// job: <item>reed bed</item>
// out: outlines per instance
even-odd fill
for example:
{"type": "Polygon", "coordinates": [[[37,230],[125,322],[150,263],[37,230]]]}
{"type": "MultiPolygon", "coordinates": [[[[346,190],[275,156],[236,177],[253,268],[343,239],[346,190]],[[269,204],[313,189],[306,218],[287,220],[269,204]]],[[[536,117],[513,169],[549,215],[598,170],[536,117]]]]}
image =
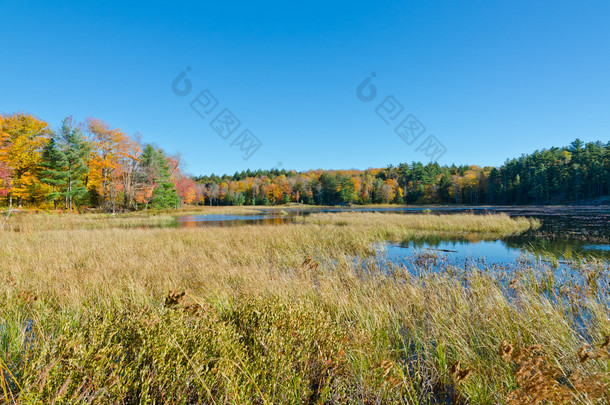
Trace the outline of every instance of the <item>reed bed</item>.
{"type": "MultiPolygon", "coordinates": [[[[46,227],[0,232],[0,402],[9,403],[370,403],[476,403],[607,403],[610,363],[607,354],[610,317],[607,300],[608,264],[599,262],[575,269],[585,282],[559,280],[547,267],[523,266],[514,275],[471,268],[447,268],[445,272],[427,271],[411,272],[400,266],[362,265],[374,253],[373,242],[432,232],[487,236],[521,232],[536,224],[503,216],[427,216],[343,213],[330,216],[314,213],[301,224],[264,227],[206,228],[197,229],[108,227],[50,229],[46,227]]],[[[55,221],[73,220],[62,216],[55,221]]]]}
{"type": "Polygon", "coordinates": [[[89,212],[82,214],[58,211],[16,210],[0,212],[3,216],[0,220],[0,231],[31,232],[46,230],[100,229],[115,228],[156,227],[166,227],[176,225],[176,216],[219,214],[256,214],[261,212],[253,207],[211,207],[202,206],[198,207],[189,207],[176,210],[153,210],[119,213],[89,212]]]}
{"type": "Polygon", "coordinates": [[[342,226],[361,232],[372,232],[376,239],[397,241],[415,237],[424,237],[433,235],[439,237],[457,237],[473,239],[496,238],[519,234],[531,229],[537,229],[541,226],[539,220],[522,217],[512,218],[505,214],[494,214],[480,215],[465,213],[450,215],[416,215],[374,212],[342,212],[340,213],[317,213],[297,218],[297,221],[305,224],[342,226]]]}

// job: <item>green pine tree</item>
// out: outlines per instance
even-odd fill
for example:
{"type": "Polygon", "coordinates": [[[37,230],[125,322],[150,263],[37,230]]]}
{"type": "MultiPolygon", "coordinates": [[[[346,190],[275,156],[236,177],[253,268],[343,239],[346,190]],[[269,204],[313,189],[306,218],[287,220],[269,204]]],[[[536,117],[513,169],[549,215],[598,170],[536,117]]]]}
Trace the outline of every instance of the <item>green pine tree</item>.
{"type": "Polygon", "coordinates": [[[87,194],[87,189],[83,182],[84,176],[88,173],[89,169],[86,163],[86,159],[89,154],[91,149],[89,144],[78,127],[73,126],[71,118],[66,118],[62,123],[60,131],[60,139],[62,143],[62,147],[66,162],[65,168],[66,182],[66,186],[65,190],[62,194],[66,201],[66,207],[72,210],[74,202],[78,202],[87,194]]]}
{"type": "Polygon", "coordinates": [[[448,173],[444,173],[441,177],[439,182],[438,193],[438,198],[439,202],[443,203],[447,203],[451,202],[451,190],[453,186],[451,179],[451,177],[448,173]]]}
{"type": "Polygon", "coordinates": [[[60,191],[67,183],[67,174],[65,170],[67,163],[66,157],[63,151],[58,146],[54,135],[44,147],[41,158],[43,170],[41,173],[41,182],[52,186],[52,193],[48,194],[48,198],[53,200],[54,204],[54,209],[57,209],[58,198],[62,196],[62,192],[60,191]]]}
{"type": "Polygon", "coordinates": [[[171,181],[169,168],[166,155],[163,151],[149,144],[144,149],[140,158],[140,164],[142,171],[153,177],[154,182],[156,186],[153,192],[151,202],[152,206],[156,208],[164,208],[175,207],[179,205],[180,201],[175,185],[171,181]]]}

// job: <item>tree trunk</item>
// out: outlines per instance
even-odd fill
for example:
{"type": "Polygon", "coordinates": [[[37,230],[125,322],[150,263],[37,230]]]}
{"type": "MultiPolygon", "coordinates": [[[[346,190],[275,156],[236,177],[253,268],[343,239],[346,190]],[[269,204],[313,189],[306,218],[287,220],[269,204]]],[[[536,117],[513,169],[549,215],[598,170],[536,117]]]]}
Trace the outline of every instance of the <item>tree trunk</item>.
{"type": "Polygon", "coordinates": [[[69,198],[69,207],[70,211],[71,211],[73,207],[72,200],[73,202],[72,193],[72,177],[70,174],[69,179],[69,184],[68,188],[69,198]]]}

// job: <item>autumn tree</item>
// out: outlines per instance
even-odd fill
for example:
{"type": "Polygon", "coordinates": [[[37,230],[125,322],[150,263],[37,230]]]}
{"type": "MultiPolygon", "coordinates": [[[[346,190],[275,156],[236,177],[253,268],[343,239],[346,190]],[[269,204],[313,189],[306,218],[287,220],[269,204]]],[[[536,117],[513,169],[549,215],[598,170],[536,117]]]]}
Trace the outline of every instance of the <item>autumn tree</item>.
{"type": "Polygon", "coordinates": [[[115,137],[114,132],[106,123],[98,119],[90,118],[86,120],[86,125],[92,147],[91,154],[87,162],[89,169],[89,175],[84,183],[93,195],[100,193],[101,204],[106,204],[110,193],[110,188],[111,172],[116,169],[117,165],[115,154],[114,142],[115,137]]]}
{"type": "Polygon", "coordinates": [[[136,195],[137,191],[136,187],[135,176],[139,167],[139,156],[141,152],[140,142],[130,137],[126,137],[122,146],[123,147],[119,155],[119,170],[116,175],[120,179],[123,196],[123,208],[136,207],[136,195]]]}
{"type": "Polygon", "coordinates": [[[178,195],[180,199],[181,203],[187,204],[191,204],[197,201],[197,190],[196,183],[190,178],[186,176],[179,172],[173,182],[175,186],[178,195]]]}
{"type": "Polygon", "coordinates": [[[8,165],[7,152],[8,154],[8,135],[3,133],[3,125],[4,119],[2,115],[0,115],[0,197],[6,197],[10,192],[12,185],[11,179],[12,177],[12,169],[8,165]]]}
{"type": "Polygon", "coordinates": [[[132,186],[136,166],[134,162],[138,159],[139,147],[133,139],[119,129],[111,129],[106,122],[97,119],[89,118],[86,122],[86,127],[89,134],[92,147],[90,156],[87,162],[90,172],[85,184],[91,193],[100,193],[101,202],[107,209],[111,208],[114,213],[122,191],[123,195],[122,201],[125,206],[129,200],[135,199],[135,190],[132,186]]]}
{"type": "Polygon", "coordinates": [[[1,124],[0,135],[0,142],[3,151],[0,157],[5,168],[11,168],[12,177],[11,181],[12,185],[9,195],[11,206],[14,197],[18,199],[18,205],[22,207],[24,199],[29,197],[34,199],[39,191],[35,187],[39,184],[38,175],[41,167],[40,162],[41,153],[44,146],[48,141],[50,132],[48,124],[32,115],[24,113],[16,113],[4,117],[1,124]]]}
{"type": "Polygon", "coordinates": [[[4,162],[0,162],[0,197],[4,197],[8,195],[11,189],[11,180],[12,172],[8,166],[4,162]]]}

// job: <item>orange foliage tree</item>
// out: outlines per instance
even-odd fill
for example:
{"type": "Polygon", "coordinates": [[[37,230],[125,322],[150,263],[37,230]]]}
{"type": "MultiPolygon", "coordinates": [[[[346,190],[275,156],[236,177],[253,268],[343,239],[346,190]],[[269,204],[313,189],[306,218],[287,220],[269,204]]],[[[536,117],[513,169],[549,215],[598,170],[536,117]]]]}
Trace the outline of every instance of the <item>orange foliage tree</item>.
{"type": "Polygon", "coordinates": [[[90,136],[90,140],[93,146],[88,164],[89,168],[89,176],[87,180],[87,187],[93,194],[100,193],[100,204],[115,211],[117,205],[121,200],[124,208],[136,203],[136,188],[133,182],[141,149],[138,143],[119,129],[111,129],[107,123],[98,119],[90,118],[85,121],[90,136]]]}

